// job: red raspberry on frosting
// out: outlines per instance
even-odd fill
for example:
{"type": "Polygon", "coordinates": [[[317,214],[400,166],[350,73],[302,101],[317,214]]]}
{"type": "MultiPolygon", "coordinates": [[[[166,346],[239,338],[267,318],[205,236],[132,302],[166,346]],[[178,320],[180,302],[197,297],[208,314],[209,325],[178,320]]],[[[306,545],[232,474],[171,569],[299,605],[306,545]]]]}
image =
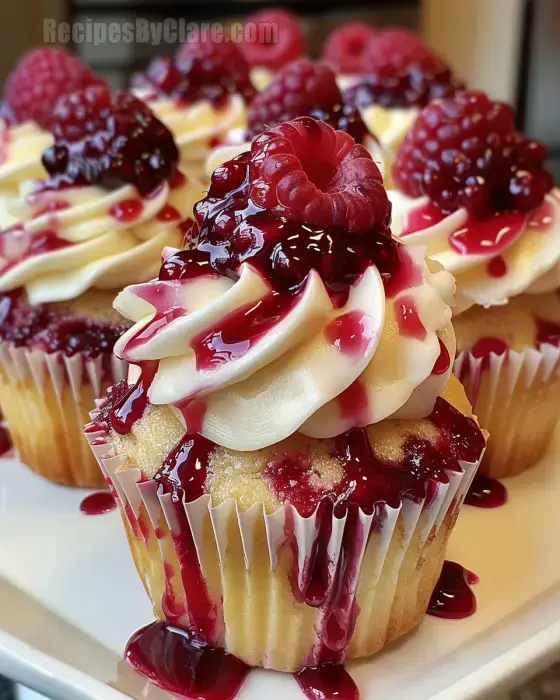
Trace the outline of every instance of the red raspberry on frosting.
{"type": "Polygon", "coordinates": [[[170,132],[154,115],[149,107],[129,93],[119,92],[113,94],[105,87],[94,87],[63,97],[58,101],[51,120],[55,144],[43,153],[43,163],[49,175],[46,185],[56,187],[90,184],[96,184],[112,189],[126,183],[135,185],[142,194],[150,193],[165,180],[169,180],[175,172],[179,156],[177,147],[170,132]]]}
{"type": "Polygon", "coordinates": [[[374,103],[387,107],[423,106],[433,98],[450,96],[464,85],[456,79],[448,65],[436,54],[416,35],[401,29],[387,29],[378,33],[367,46],[363,56],[363,73],[367,74],[363,81],[346,90],[345,99],[361,107],[374,103]]]}
{"type": "Polygon", "coordinates": [[[249,110],[248,121],[248,137],[253,138],[268,128],[301,116],[310,116],[327,122],[333,127],[350,133],[356,141],[361,142],[368,132],[357,109],[352,105],[344,105],[334,74],[326,64],[312,62],[304,58],[291,63],[280,71],[272,83],[254,99],[249,110]]]}
{"type": "Polygon", "coordinates": [[[60,48],[36,49],[26,54],[19,62],[7,80],[4,91],[4,96],[8,107],[18,122],[33,120],[45,128],[49,129],[54,105],[60,96],[92,86],[106,85],[105,80],[95,74],[75,56],[60,48]]]}
{"type": "Polygon", "coordinates": [[[376,37],[376,32],[371,26],[361,22],[348,22],[332,31],[328,37],[323,48],[323,58],[330,63],[340,72],[350,74],[360,74],[365,72],[366,66],[364,57],[370,44],[376,37]]]}
{"type": "Polygon", "coordinates": [[[278,214],[313,227],[343,227],[352,232],[366,231],[389,214],[390,209],[379,170],[364,147],[355,143],[351,136],[340,131],[336,131],[323,122],[304,117],[268,130],[254,141],[251,148],[252,174],[250,197],[257,206],[275,210],[278,214]]]}
{"type": "Polygon", "coordinates": [[[552,176],[543,168],[547,149],[539,142],[531,140],[516,131],[514,109],[505,103],[492,101],[485,93],[477,91],[465,91],[445,100],[435,100],[424,108],[399,150],[392,172],[397,188],[411,197],[428,196],[446,214],[464,206],[473,216],[484,217],[496,211],[513,210],[524,212],[537,208],[553,184],[552,176]]]}
{"type": "Polygon", "coordinates": [[[297,19],[293,14],[278,8],[272,8],[253,13],[247,17],[244,40],[240,45],[242,51],[249,64],[254,67],[262,67],[277,70],[288,63],[300,57],[304,52],[305,41],[302,29],[297,19]],[[255,25],[249,32],[248,25],[255,25]]]}

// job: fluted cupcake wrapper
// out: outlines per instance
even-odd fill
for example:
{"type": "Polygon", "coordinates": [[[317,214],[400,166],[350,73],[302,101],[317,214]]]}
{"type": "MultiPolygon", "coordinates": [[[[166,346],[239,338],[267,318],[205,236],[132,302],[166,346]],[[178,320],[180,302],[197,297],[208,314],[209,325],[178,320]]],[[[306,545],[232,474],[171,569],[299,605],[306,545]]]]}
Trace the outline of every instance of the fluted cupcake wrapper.
{"type": "Polygon", "coordinates": [[[462,472],[449,472],[449,484],[439,484],[430,502],[403,499],[398,509],[382,504],[371,513],[359,509],[349,510],[341,517],[320,506],[312,516],[305,518],[291,505],[282,506],[268,515],[261,503],[241,512],[234,498],[214,507],[208,494],[192,502],[176,501],[153,480],[144,480],[139,469],[122,469],[126,457],[117,455],[105,432],[94,429],[95,421],[85,433],[119,502],[135,563],[159,618],[202,634],[208,640],[252,665],[292,672],[300,667],[372,654],[416,625],[424,614],[443,563],[446,542],[479,463],[461,463],[462,472]]]}
{"type": "Polygon", "coordinates": [[[513,476],[536,464],[544,455],[552,439],[558,417],[560,382],[560,348],[545,343],[539,350],[530,347],[521,352],[510,350],[501,355],[493,353],[486,359],[474,357],[471,352],[462,352],[457,356],[454,367],[454,373],[461,381],[481,426],[489,432],[490,436],[487,450],[480,469],[482,473],[497,478],[513,476]]]}
{"type": "Polygon", "coordinates": [[[112,355],[107,368],[107,357],[88,358],[82,352],[68,358],[61,352],[50,353],[19,347],[0,341],[0,405],[20,459],[37,473],[51,480],[73,486],[90,487],[103,486],[105,482],[83,436],[83,425],[97,398],[111,385],[126,378],[127,364],[112,355]]]}

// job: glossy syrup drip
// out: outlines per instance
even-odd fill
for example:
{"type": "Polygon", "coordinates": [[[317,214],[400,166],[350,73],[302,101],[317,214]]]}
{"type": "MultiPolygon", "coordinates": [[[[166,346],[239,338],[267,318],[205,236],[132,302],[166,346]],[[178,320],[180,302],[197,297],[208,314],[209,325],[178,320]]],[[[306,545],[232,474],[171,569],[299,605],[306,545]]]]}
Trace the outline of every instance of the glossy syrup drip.
{"type": "Polygon", "coordinates": [[[148,404],[148,391],[155,376],[158,364],[157,361],[144,362],[141,371],[141,376],[137,382],[113,409],[110,415],[111,426],[118,434],[128,434],[131,430],[134,423],[141,418],[148,404]]]}
{"type": "Polygon", "coordinates": [[[327,340],[343,354],[355,357],[362,357],[367,349],[372,337],[372,329],[373,321],[370,316],[360,311],[354,311],[348,312],[337,317],[327,325],[324,332],[327,340]]]}
{"type": "Polygon", "coordinates": [[[495,479],[478,473],[475,477],[469,488],[465,501],[467,505],[483,508],[493,508],[502,506],[507,502],[508,498],[506,487],[495,479]]]}
{"type": "Polygon", "coordinates": [[[399,235],[402,237],[422,231],[435,225],[444,219],[440,209],[430,199],[427,202],[410,210],[407,214],[404,222],[403,229],[399,235]]]}
{"type": "Polygon", "coordinates": [[[480,368],[482,370],[488,369],[490,365],[490,356],[493,354],[500,356],[506,353],[509,349],[508,345],[503,339],[494,337],[487,336],[479,339],[471,349],[471,353],[474,358],[481,358],[482,362],[480,368]]]}
{"type": "Polygon", "coordinates": [[[192,700],[233,700],[241,688],[250,668],[235,656],[227,654],[224,650],[212,647],[188,632],[169,626],[162,622],[155,622],[133,634],[126,647],[125,658],[137,671],[173,695],[192,700]]]}
{"type": "Polygon", "coordinates": [[[204,488],[210,456],[215,444],[200,435],[190,435],[186,434],[168,455],[154,479],[163,486],[166,493],[171,493],[174,501],[178,501],[185,497],[186,502],[191,502],[202,496],[205,492],[204,488]]]}
{"type": "Polygon", "coordinates": [[[103,491],[99,492],[93,493],[83,499],[80,505],[80,511],[85,515],[100,515],[111,511],[116,508],[116,500],[112,493],[108,491],[103,491]]]}
{"type": "Polygon", "coordinates": [[[496,256],[490,260],[487,266],[487,271],[488,275],[495,278],[499,278],[505,276],[507,273],[507,264],[502,256],[496,256]]]}
{"type": "Polygon", "coordinates": [[[311,700],[359,700],[359,692],[355,683],[343,666],[335,664],[327,664],[317,667],[307,667],[293,675],[305,697],[311,700]]]}
{"type": "Polygon", "coordinates": [[[227,363],[238,359],[248,352],[261,338],[284,319],[293,308],[300,298],[298,293],[272,291],[257,302],[252,302],[233,312],[219,322],[217,326],[205,330],[192,341],[191,345],[194,351],[198,370],[214,370],[227,363]]]}
{"type": "Polygon", "coordinates": [[[560,323],[545,319],[539,318],[535,318],[536,328],[537,326],[536,347],[539,348],[546,343],[556,347],[560,346],[560,323]]]}
{"type": "Polygon", "coordinates": [[[12,446],[11,438],[9,433],[5,427],[0,424],[0,457],[7,456],[7,453],[11,450],[12,446]]]}
{"type": "Polygon", "coordinates": [[[442,571],[429,603],[427,614],[448,619],[461,619],[471,616],[476,610],[476,598],[469,585],[476,584],[479,580],[478,576],[455,562],[445,560],[442,571]]]}
{"type": "Polygon", "coordinates": [[[30,258],[64,249],[72,245],[69,241],[59,237],[54,229],[46,229],[32,235],[28,234],[22,227],[14,227],[0,231],[0,257],[6,260],[0,271],[3,275],[13,268],[30,258]]]}
{"type": "Polygon", "coordinates": [[[449,352],[445,344],[440,337],[439,339],[440,352],[432,370],[432,375],[441,375],[446,373],[449,369],[451,365],[451,360],[449,352]]]}
{"type": "Polygon", "coordinates": [[[400,333],[403,337],[408,337],[419,340],[424,340],[426,337],[426,330],[419,316],[415,299],[411,295],[400,296],[394,303],[394,311],[400,333]]]}
{"type": "Polygon", "coordinates": [[[109,211],[110,216],[120,223],[131,223],[139,218],[143,211],[144,206],[141,200],[137,198],[131,198],[119,202],[111,207],[109,211]]]}
{"type": "Polygon", "coordinates": [[[469,219],[461,229],[453,233],[449,239],[450,247],[461,255],[496,255],[512,244],[523,232],[527,228],[528,215],[517,212],[498,212],[487,218],[483,219],[469,219]]]}

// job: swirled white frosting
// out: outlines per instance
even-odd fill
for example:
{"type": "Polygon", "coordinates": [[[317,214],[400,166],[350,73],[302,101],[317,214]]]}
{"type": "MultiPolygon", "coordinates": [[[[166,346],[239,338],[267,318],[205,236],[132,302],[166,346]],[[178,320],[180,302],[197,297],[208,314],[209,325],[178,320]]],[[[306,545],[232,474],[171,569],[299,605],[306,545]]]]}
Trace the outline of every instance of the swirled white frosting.
{"type": "Polygon", "coordinates": [[[4,120],[0,118],[0,198],[17,196],[21,184],[26,181],[40,179],[46,176],[41,160],[42,152],[53,143],[53,136],[48,132],[43,130],[33,122],[29,121],[17,126],[10,127],[4,120]]]}
{"type": "MultiPolygon", "coordinates": [[[[457,287],[455,314],[459,314],[474,305],[486,307],[506,304],[510,298],[523,293],[538,294],[555,290],[560,286],[560,193],[554,189],[545,199],[540,208],[520,220],[521,224],[514,236],[503,237],[507,232],[504,228],[499,234],[506,243],[502,246],[489,246],[489,253],[463,254],[450,245],[450,238],[465,229],[468,218],[467,210],[461,209],[435,222],[427,221],[427,225],[420,227],[417,222],[422,219],[422,213],[430,201],[426,198],[412,199],[396,191],[388,191],[393,207],[392,232],[407,244],[427,246],[427,255],[436,260],[455,276],[457,287]],[[492,274],[492,261],[497,257],[501,258],[499,274],[492,274]]],[[[470,222],[471,227],[477,226],[476,222],[470,222]]]]}
{"type": "Polygon", "coordinates": [[[189,430],[189,406],[198,405],[196,430],[217,444],[237,450],[256,450],[277,442],[298,431],[315,438],[330,438],[358,425],[363,426],[389,418],[418,418],[428,416],[448,379],[451,368],[438,374],[432,372],[441,352],[440,337],[452,359],[455,351],[455,338],[450,321],[454,284],[452,276],[436,264],[432,271],[426,261],[423,247],[407,249],[414,280],[393,298],[388,298],[377,267],[369,266],[351,290],[343,307],[334,306],[319,275],[313,270],[286,313],[249,343],[239,337],[239,326],[233,355],[227,351],[217,364],[200,363],[196,356],[201,337],[221,336],[220,326],[233,315],[255,306],[272,294],[269,284],[249,262],[241,265],[238,281],[212,274],[185,280],[154,281],[126,288],[115,300],[115,309],[136,324],[117,342],[116,354],[136,364],[157,360],[157,370],[149,391],[150,403],[170,405],[189,430]],[[399,320],[403,308],[414,308],[425,333],[409,335],[399,320]],[[354,321],[352,341],[345,346],[343,327],[350,318],[354,321]]]}
{"type": "Polygon", "coordinates": [[[218,107],[208,100],[199,100],[185,106],[175,100],[157,95],[149,88],[141,88],[134,91],[135,95],[148,104],[158,119],[163,122],[172,133],[181,155],[181,168],[200,177],[204,171],[204,163],[208,153],[214,143],[223,141],[230,130],[238,128],[245,128],[247,121],[247,109],[243,98],[237,94],[230,95],[225,104],[218,107]]]}
{"type": "Polygon", "coordinates": [[[0,202],[0,293],[24,286],[31,304],[61,301],[75,298],[90,288],[121,289],[124,285],[153,278],[159,268],[161,252],[164,247],[181,245],[183,233],[179,225],[186,219],[191,218],[194,204],[202,197],[202,186],[194,177],[186,178],[173,190],[166,181],[151,197],[141,197],[132,184],[110,192],[95,186],[78,187],[30,192],[0,202]]]}

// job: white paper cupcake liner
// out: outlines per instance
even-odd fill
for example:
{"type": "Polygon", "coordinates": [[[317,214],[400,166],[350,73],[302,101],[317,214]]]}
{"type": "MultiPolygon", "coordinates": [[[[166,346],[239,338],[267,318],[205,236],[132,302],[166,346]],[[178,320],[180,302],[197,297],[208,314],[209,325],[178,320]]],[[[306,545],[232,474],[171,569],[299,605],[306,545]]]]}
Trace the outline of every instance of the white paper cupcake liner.
{"type": "Polygon", "coordinates": [[[83,423],[95,400],[108,386],[126,378],[127,364],[115,357],[111,357],[109,366],[103,366],[103,356],[91,359],[80,353],[68,358],[61,352],[51,353],[15,346],[10,343],[0,342],[0,403],[16,449],[21,459],[36,472],[52,480],[69,485],[95,487],[105,484],[83,436],[83,423]]]}
{"type": "MultiPolygon", "coordinates": [[[[335,582],[344,589],[344,598],[337,601],[336,616],[338,623],[354,631],[350,642],[334,652],[322,643],[333,608],[328,602],[314,608],[297,600],[297,589],[304,589],[315,549],[319,522],[317,512],[306,519],[291,505],[282,506],[269,515],[260,503],[241,513],[234,498],[214,507],[208,494],[190,503],[173,501],[171,494],[164,494],[154,480],[144,480],[138,468],[119,470],[126,458],[116,454],[104,430],[92,431],[91,425],[85,433],[106,477],[120,503],[123,516],[137,543],[131,543],[134,558],[154,605],[156,616],[163,617],[159,598],[168,590],[170,553],[187,524],[196,550],[196,561],[216,609],[212,641],[252,665],[289,671],[308,665],[371,654],[414,626],[423,616],[441,568],[446,541],[479,463],[461,462],[462,472],[449,474],[449,484],[439,484],[432,502],[403,499],[398,509],[385,505],[377,507],[374,515],[358,510],[340,517],[333,514],[327,548],[326,601],[333,599],[335,582]],[[298,564],[289,570],[294,576],[289,589],[285,558],[293,551],[298,564]],[[166,572],[164,583],[155,571],[166,572]],[[339,565],[344,575],[336,576],[339,565]]],[[[173,577],[174,598],[183,604],[182,615],[172,622],[190,629],[196,616],[189,608],[190,594],[178,575],[173,577]]],[[[173,567],[180,557],[173,556],[173,567]]]]}
{"type": "Polygon", "coordinates": [[[530,347],[521,352],[509,350],[501,355],[491,353],[486,362],[468,352],[462,352],[457,356],[454,366],[454,373],[460,380],[481,426],[490,433],[488,448],[481,466],[481,472],[496,478],[514,475],[534,465],[544,454],[549,444],[558,419],[560,379],[560,349],[546,343],[539,350],[530,347]]]}

